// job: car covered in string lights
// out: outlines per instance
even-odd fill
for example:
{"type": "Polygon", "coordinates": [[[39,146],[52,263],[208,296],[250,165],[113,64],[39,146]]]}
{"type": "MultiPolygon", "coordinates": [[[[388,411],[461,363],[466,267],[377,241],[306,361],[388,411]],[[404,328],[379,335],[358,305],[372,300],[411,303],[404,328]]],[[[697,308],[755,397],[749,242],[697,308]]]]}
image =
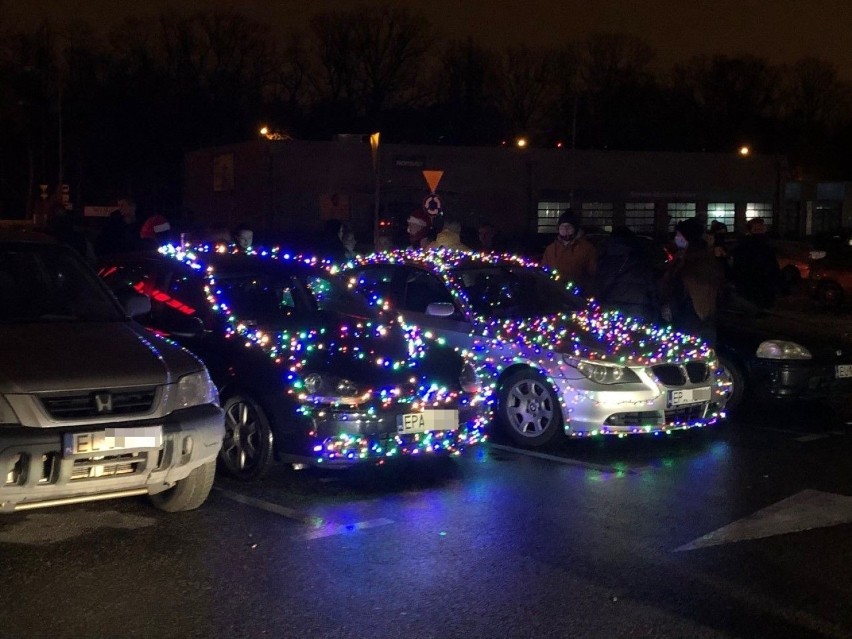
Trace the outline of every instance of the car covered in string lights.
{"type": "Polygon", "coordinates": [[[151,313],[138,318],[148,329],[178,341],[204,360],[219,391],[225,413],[225,437],[219,459],[221,468],[238,479],[251,480],[261,477],[275,459],[299,465],[346,465],[409,455],[454,454],[483,439],[485,418],[476,370],[456,352],[420,339],[416,330],[405,330],[393,317],[385,316],[314,261],[264,251],[244,253],[230,246],[187,248],[164,247],[160,252],[113,257],[101,265],[100,273],[114,291],[134,290],[151,298],[151,313]]]}
{"type": "Polygon", "coordinates": [[[697,338],[636,321],[615,311],[604,311],[592,300],[582,297],[577,289],[554,274],[518,257],[478,254],[443,249],[435,251],[398,251],[357,258],[342,268],[350,286],[377,304],[399,312],[404,321],[462,351],[471,352],[485,372],[489,402],[495,409],[496,422],[516,444],[527,447],[544,446],[563,434],[580,437],[601,434],[659,433],[711,424],[722,418],[731,383],[711,348],[697,338]]]}

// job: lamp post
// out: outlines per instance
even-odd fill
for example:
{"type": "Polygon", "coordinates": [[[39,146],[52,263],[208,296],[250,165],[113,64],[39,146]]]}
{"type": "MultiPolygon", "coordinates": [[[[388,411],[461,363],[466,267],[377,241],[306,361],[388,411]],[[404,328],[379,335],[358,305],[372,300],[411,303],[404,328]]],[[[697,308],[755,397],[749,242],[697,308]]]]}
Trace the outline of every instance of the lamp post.
{"type": "Polygon", "coordinates": [[[375,184],[374,203],[373,238],[374,247],[379,245],[379,229],[380,207],[380,187],[379,154],[380,132],[375,132],[370,135],[371,154],[373,167],[375,184]]]}

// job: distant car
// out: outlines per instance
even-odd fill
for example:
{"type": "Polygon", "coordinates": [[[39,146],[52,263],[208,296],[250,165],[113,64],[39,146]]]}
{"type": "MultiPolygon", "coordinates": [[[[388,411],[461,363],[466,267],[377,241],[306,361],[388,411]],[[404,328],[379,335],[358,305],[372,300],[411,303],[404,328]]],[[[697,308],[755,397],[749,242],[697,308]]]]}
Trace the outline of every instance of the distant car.
{"type": "Polygon", "coordinates": [[[775,252],[784,282],[789,287],[794,287],[801,282],[806,282],[809,278],[811,262],[825,254],[814,250],[811,244],[799,241],[770,239],[769,244],[775,252]]]}
{"type": "Polygon", "coordinates": [[[826,256],[811,262],[808,281],[808,287],[810,294],[824,305],[836,308],[842,306],[848,299],[852,298],[852,246],[839,246],[824,252],[826,256]]]}
{"type": "Polygon", "coordinates": [[[453,454],[483,439],[484,412],[475,371],[457,352],[406,335],[394,318],[385,317],[321,266],[298,260],[201,248],[187,252],[130,255],[111,258],[100,267],[102,276],[116,292],[129,287],[151,298],[151,312],[138,319],[152,331],[171,337],[199,355],[208,366],[224,405],[226,433],[219,460],[222,469],[237,479],[253,480],[262,476],[274,460],[300,464],[342,466],[412,455],[453,454]]]}
{"type": "Polygon", "coordinates": [[[658,433],[713,424],[723,416],[729,386],[712,350],[697,339],[636,322],[616,312],[605,312],[552,274],[520,258],[443,250],[397,252],[363,257],[343,268],[350,285],[376,302],[389,305],[409,323],[434,334],[456,348],[469,350],[487,367],[498,424],[518,446],[542,447],[563,434],[577,437],[604,434],[658,433]]]}
{"type": "Polygon", "coordinates": [[[224,430],[217,392],[203,364],[192,354],[169,341],[147,332],[129,317],[151,309],[147,299],[137,294],[126,295],[124,309],[76,252],[36,233],[0,233],[0,475],[0,512],[146,494],[156,507],[169,512],[195,509],[205,501],[211,489],[224,430]]]}

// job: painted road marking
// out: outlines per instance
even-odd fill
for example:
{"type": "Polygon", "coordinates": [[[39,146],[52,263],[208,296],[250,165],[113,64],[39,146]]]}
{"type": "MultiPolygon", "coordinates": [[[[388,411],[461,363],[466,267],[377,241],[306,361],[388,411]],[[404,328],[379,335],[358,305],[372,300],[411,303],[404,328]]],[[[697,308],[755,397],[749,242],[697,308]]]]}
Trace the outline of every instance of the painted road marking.
{"type": "Polygon", "coordinates": [[[395,523],[394,521],[386,518],[377,519],[345,525],[339,525],[333,524],[324,526],[305,535],[304,538],[310,540],[327,537],[335,535],[346,534],[356,530],[361,530],[378,527],[395,523]]]}
{"type": "Polygon", "coordinates": [[[812,434],[806,435],[799,437],[794,438],[795,441],[804,442],[819,440],[831,437],[831,434],[822,433],[824,434],[812,434]]]}
{"type": "Polygon", "coordinates": [[[216,491],[228,499],[272,513],[276,514],[309,526],[314,529],[309,533],[297,535],[301,538],[312,540],[387,525],[395,523],[393,520],[382,518],[349,524],[326,524],[318,526],[319,519],[307,515],[295,509],[227,490],[215,487],[216,491]]]}
{"type": "Polygon", "coordinates": [[[491,448],[503,451],[556,462],[572,466],[576,466],[601,472],[613,474],[623,473],[636,475],[637,471],[646,469],[651,467],[640,467],[622,468],[582,461],[577,459],[564,457],[497,444],[493,443],[488,443],[491,448]]]}
{"type": "Polygon", "coordinates": [[[675,549],[676,552],[762,538],[843,524],[852,522],[852,497],[813,490],[805,490],[753,514],[716,530],[675,549]]]}

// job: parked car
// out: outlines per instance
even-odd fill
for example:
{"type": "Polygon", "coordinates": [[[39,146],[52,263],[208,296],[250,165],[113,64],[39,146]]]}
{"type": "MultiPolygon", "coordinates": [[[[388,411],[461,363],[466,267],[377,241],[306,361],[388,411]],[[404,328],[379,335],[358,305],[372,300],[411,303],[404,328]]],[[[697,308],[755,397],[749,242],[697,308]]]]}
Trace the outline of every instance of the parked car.
{"type": "Polygon", "coordinates": [[[808,289],[811,295],[820,302],[828,307],[837,308],[843,305],[852,295],[852,246],[845,245],[834,247],[825,251],[824,257],[811,261],[808,283],[808,289]]]}
{"type": "Polygon", "coordinates": [[[187,350],[146,331],[129,317],[148,311],[148,300],[140,295],[126,296],[124,308],[75,251],[35,232],[0,232],[0,483],[0,511],[5,512],[143,494],[165,512],[195,509],[205,501],[214,482],[215,464],[224,434],[222,409],[218,406],[218,395],[203,364],[187,350]]]}
{"type": "Polygon", "coordinates": [[[457,348],[469,350],[488,367],[491,398],[496,407],[497,423],[517,445],[532,447],[544,446],[563,433],[573,436],[604,434],[657,433],[712,424],[723,416],[729,386],[712,350],[695,338],[639,323],[616,312],[605,312],[549,272],[519,258],[442,250],[393,252],[360,258],[343,268],[351,286],[378,303],[390,305],[410,323],[435,334],[457,348]]]}
{"type": "Polygon", "coordinates": [[[101,266],[101,274],[115,291],[129,287],[151,298],[151,311],[139,320],[151,330],[177,340],[203,358],[219,391],[225,411],[226,431],[220,459],[221,468],[238,479],[251,480],[261,477],[275,459],[299,465],[349,465],[364,461],[377,462],[406,455],[453,454],[483,439],[484,413],[475,369],[457,353],[408,333],[391,317],[386,317],[318,264],[269,255],[261,256],[202,248],[165,254],[139,254],[112,258],[101,266]]]}
{"type": "Polygon", "coordinates": [[[747,404],[774,404],[788,400],[817,400],[852,393],[852,338],[848,332],[826,323],[817,324],[806,318],[767,312],[750,313],[726,309],[718,314],[716,349],[721,363],[732,380],[731,394],[727,406],[731,412],[747,404]]]}

